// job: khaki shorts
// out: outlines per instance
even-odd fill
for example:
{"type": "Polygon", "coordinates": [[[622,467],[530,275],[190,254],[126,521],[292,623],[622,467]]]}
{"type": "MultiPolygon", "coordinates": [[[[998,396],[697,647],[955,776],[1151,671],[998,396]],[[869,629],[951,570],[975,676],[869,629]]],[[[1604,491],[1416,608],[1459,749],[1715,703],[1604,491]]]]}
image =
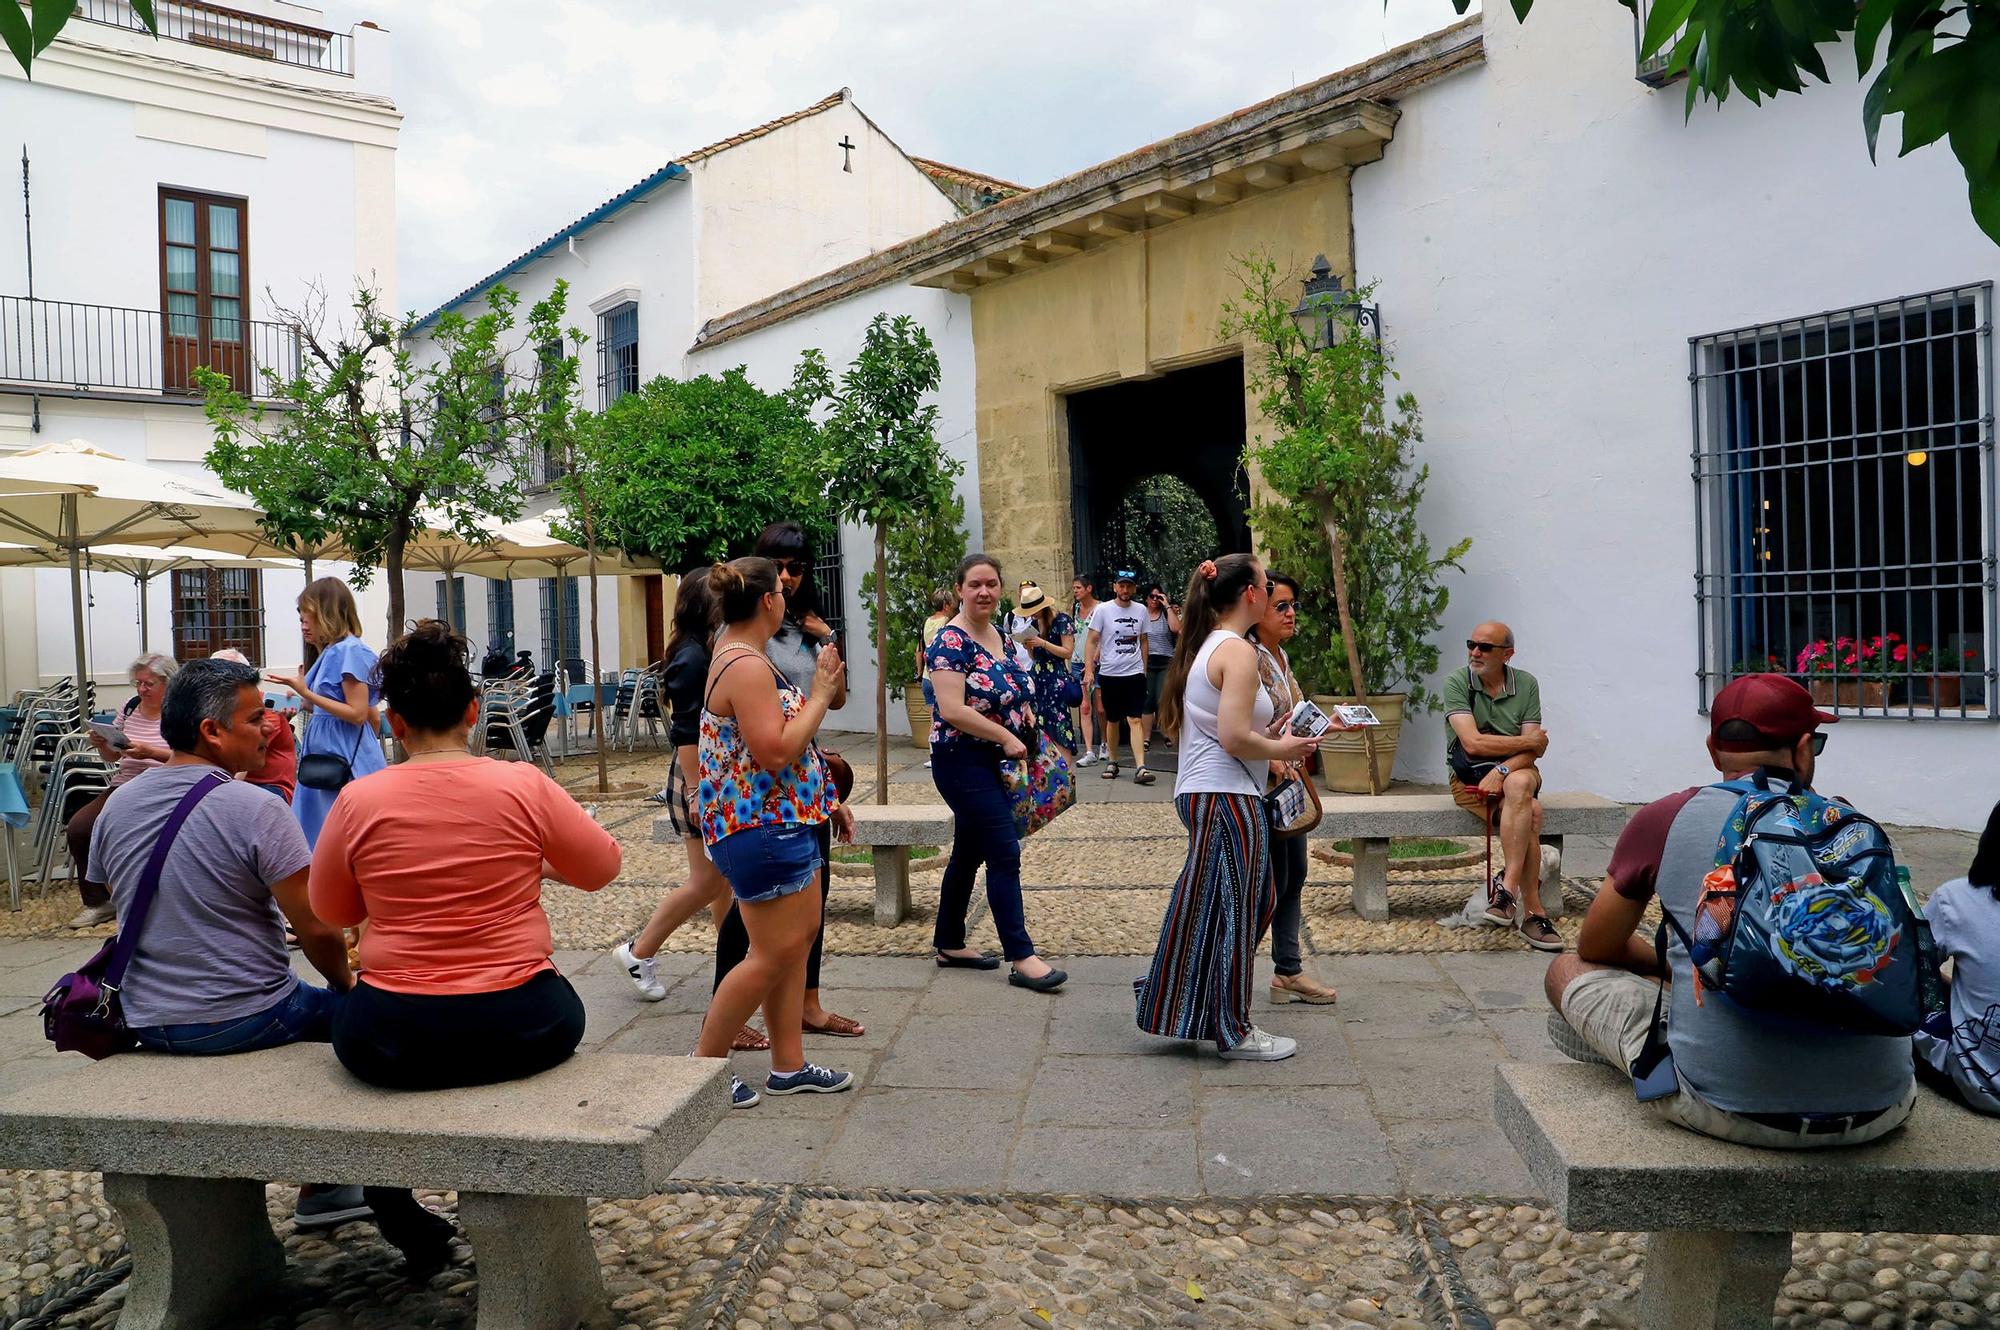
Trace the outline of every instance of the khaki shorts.
{"type": "MultiPolygon", "coordinates": [[[[1590,969],[1579,976],[1562,991],[1561,1014],[1591,1048],[1627,1074],[1645,1046],[1661,987],[1658,980],[1619,969],[1590,969]]],[[[1843,1132],[1806,1136],[1750,1120],[1707,1103],[1682,1080],[1679,1093],[1642,1105],[1669,1122],[1711,1137],[1766,1148],[1813,1148],[1857,1144],[1877,1139],[1902,1125],[1915,1103],[1915,1081],[1901,1103],[1869,1121],[1843,1132]]]]}
{"type": "MultiPolygon", "coordinates": [[[[1456,776],[1452,774],[1449,778],[1449,789],[1454,802],[1484,823],[1491,819],[1497,827],[1500,800],[1495,799],[1489,801],[1476,785],[1469,786],[1462,784],[1456,776]]],[[[1538,769],[1533,772],[1536,784],[1535,791],[1537,795],[1542,787],[1541,773],[1538,769]]]]}

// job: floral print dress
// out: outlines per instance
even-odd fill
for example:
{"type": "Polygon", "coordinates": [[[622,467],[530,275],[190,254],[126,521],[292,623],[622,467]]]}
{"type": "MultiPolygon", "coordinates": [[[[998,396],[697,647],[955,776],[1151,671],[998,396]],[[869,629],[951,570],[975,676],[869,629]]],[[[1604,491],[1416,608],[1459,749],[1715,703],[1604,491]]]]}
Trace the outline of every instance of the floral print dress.
{"type": "MultiPolygon", "coordinates": [[[[712,846],[734,832],[767,825],[818,824],[829,819],[837,798],[816,744],[809,744],[800,757],[776,773],[762,768],[751,754],[736,718],[719,716],[702,706],[698,744],[699,776],[696,805],[704,843],[712,846]]],[[[806,706],[806,696],[772,667],[783,715],[788,723],[806,706]]]]}
{"type": "MultiPolygon", "coordinates": [[[[938,633],[926,653],[926,666],[934,674],[939,671],[961,674],[965,679],[964,697],[968,706],[1025,740],[1037,727],[1035,679],[1014,660],[997,657],[963,629],[949,624],[938,633]]],[[[930,740],[933,751],[963,752],[998,751],[999,746],[988,740],[964,733],[934,714],[930,740]]]]}
{"type": "MultiPolygon", "coordinates": [[[[1070,707],[1062,700],[1064,685],[1070,678],[1070,661],[1058,658],[1041,647],[1030,648],[1035,708],[1041,728],[1058,744],[1073,755],[1077,751],[1078,741],[1070,707]]],[[[1076,632],[1075,622],[1066,614],[1057,612],[1044,638],[1056,644],[1076,632]]]]}

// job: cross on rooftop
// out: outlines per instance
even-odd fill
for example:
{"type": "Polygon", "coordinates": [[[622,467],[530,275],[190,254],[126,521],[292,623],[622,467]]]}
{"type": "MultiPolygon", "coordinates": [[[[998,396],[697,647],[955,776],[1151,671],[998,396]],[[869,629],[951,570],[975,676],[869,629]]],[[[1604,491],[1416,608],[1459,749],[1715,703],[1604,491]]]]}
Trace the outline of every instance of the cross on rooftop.
{"type": "Polygon", "coordinates": [[[848,136],[844,134],[842,139],[836,146],[843,148],[843,171],[852,173],[851,158],[851,152],[857,146],[851,142],[848,136]]]}

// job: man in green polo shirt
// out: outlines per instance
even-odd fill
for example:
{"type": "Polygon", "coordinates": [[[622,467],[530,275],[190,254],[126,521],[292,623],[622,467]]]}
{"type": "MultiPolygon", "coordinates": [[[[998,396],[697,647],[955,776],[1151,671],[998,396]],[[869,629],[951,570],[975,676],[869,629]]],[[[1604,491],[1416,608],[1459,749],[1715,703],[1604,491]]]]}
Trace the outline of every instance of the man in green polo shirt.
{"type": "Polygon", "coordinates": [[[1564,943],[1543,908],[1540,891],[1541,775],[1536,765],[1548,746],[1538,685],[1534,676],[1510,666],[1516,643],[1510,627],[1497,621],[1479,624],[1466,641],[1468,666],[1446,678],[1442,693],[1450,737],[1446,746],[1453,800],[1496,829],[1504,855],[1504,869],[1489,880],[1486,918],[1503,926],[1518,922],[1524,939],[1537,950],[1561,952],[1564,943]]]}

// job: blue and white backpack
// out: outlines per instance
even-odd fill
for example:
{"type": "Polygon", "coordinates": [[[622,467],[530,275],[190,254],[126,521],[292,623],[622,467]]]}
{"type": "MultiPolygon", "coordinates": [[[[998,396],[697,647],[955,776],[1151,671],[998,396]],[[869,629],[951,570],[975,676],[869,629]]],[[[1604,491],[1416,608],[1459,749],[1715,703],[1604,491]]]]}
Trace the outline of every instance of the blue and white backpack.
{"type": "Polygon", "coordinates": [[[1740,796],[1719,838],[1714,869],[1705,880],[1689,926],[1667,913],[1666,920],[1690,953],[1699,999],[1703,991],[1723,993],[1744,1009],[1774,1011],[1821,1026],[1857,1034],[1908,1035],[1920,1027],[1924,1014],[1922,971],[1936,962],[1922,939],[1922,914],[1898,885],[1891,845],[1880,825],[1851,807],[1804,789],[1774,790],[1762,771],[1752,777],[1715,785],[1740,796]]]}

